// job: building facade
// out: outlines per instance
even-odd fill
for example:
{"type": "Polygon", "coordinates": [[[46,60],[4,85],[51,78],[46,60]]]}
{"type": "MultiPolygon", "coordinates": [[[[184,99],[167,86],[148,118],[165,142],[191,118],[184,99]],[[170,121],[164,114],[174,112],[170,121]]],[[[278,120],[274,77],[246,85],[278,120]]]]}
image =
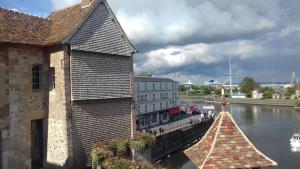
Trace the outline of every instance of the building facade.
{"type": "Polygon", "coordinates": [[[136,50],[129,41],[109,6],[105,0],[84,0],[79,4],[53,12],[46,18],[37,17],[6,9],[0,8],[0,126],[0,168],[7,169],[64,168],[84,168],[91,165],[90,152],[92,146],[98,138],[107,141],[111,140],[117,137],[129,137],[133,135],[135,123],[133,105],[134,86],[132,57],[136,50]]]}
{"type": "Polygon", "coordinates": [[[300,100],[300,85],[298,84],[296,85],[295,86],[295,94],[298,100],[299,98],[300,100]]]}
{"type": "Polygon", "coordinates": [[[171,79],[165,78],[160,78],[148,76],[137,76],[133,79],[135,79],[135,92],[136,114],[136,120],[137,128],[140,130],[146,129],[160,124],[168,122],[170,120],[170,116],[174,110],[180,106],[179,95],[179,83],[171,79]]]}

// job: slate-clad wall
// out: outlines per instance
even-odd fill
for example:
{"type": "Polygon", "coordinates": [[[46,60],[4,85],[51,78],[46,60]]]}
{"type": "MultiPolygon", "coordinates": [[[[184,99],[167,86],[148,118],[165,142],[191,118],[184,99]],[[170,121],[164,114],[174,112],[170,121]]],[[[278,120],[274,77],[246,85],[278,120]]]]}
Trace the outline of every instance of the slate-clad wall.
{"type": "Polygon", "coordinates": [[[70,42],[72,49],[97,52],[113,54],[130,56],[132,55],[132,51],[129,46],[126,42],[123,34],[121,28],[119,28],[117,22],[109,11],[104,3],[98,3],[96,8],[86,21],[83,24],[70,40],[70,42]]]}
{"type": "Polygon", "coordinates": [[[103,139],[104,141],[108,141],[120,137],[129,137],[131,130],[131,98],[123,98],[121,99],[111,99],[95,100],[73,101],[72,126],[73,146],[74,168],[83,168],[91,165],[91,160],[90,153],[92,145],[96,142],[97,138],[103,139]]]}
{"type": "Polygon", "coordinates": [[[130,73],[132,69],[131,61],[131,57],[105,54],[89,52],[75,51],[73,50],[71,53],[71,73],[72,99],[75,100],[96,99],[119,98],[131,97],[130,90],[130,73]]]}

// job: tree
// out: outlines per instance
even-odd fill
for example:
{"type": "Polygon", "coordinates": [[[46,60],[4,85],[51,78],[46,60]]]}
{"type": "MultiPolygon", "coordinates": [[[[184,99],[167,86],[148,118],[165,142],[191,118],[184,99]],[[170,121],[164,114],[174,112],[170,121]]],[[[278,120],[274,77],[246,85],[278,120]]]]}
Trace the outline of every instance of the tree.
{"type": "Polygon", "coordinates": [[[273,89],[269,87],[265,87],[263,90],[263,98],[266,99],[271,99],[273,94],[275,93],[274,89],[273,89]]]}
{"type": "Polygon", "coordinates": [[[289,98],[293,95],[295,94],[295,88],[293,87],[288,87],[285,92],[284,95],[285,97],[289,98]]]}
{"type": "Polygon", "coordinates": [[[240,86],[241,93],[242,92],[244,93],[248,96],[246,97],[251,97],[252,95],[252,91],[256,89],[259,89],[260,88],[260,84],[256,82],[253,78],[249,77],[245,77],[242,81],[239,86],[240,86]]]}
{"type": "Polygon", "coordinates": [[[179,84],[178,88],[179,86],[179,91],[182,92],[186,91],[185,85],[183,84],[179,84]]]}

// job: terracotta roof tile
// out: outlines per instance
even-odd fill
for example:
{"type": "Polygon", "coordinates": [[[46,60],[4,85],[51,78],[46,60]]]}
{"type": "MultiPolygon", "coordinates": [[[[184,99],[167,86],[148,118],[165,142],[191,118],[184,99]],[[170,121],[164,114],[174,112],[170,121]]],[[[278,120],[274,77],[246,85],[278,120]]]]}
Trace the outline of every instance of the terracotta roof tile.
{"type": "Polygon", "coordinates": [[[85,8],[81,8],[80,4],[56,11],[53,12],[46,18],[39,17],[26,14],[7,9],[0,8],[0,42],[20,43],[40,45],[45,45],[58,43],[60,42],[74,31],[77,25],[81,23],[87,15],[97,1],[94,1],[93,4],[85,8]]]}
{"type": "Polygon", "coordinates": [[[266,167],[270,167],[278,165],[273,161],[259,151],[254,146],[247,138],[239,128],[231,116],[228,112],[221,112],[217,118],[203,138],[198,143],[186,150],[185,149],[185,154],[200,168],[245,168],[266,167]]]}
{"type": "Polygon", "coordinates": [[[50,44],[56,43],[61,41],[74,31],[74,30],[78,24],[80,24],[82,20],[86,17],[89,12],[93,7],[95,3],[94,3],[90,6],[82,9],[80,4],[69,7],[62,10],[59,10],[51,13],[48,17],[48,18],[51,22],[51,27],[49,33],[49,34],[45,40],[45,43],[50,44]]]}
{"type": "Polygon", "coordinates": [[[11,10],[2,8],[0,8],[0,42],[22,43],[31,44],[35,44],[40,45],[44,43],[44,39],[48,34],[50,27],[50,23],[48,19],[25,14],[11,10]]]}

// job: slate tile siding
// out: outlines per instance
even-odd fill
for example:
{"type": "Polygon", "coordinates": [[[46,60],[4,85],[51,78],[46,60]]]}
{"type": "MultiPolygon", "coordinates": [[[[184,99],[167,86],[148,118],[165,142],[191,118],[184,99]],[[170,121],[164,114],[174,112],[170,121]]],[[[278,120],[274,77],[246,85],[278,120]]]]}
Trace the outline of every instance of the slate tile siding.
{"type": "Polygon", "coordinates": [[[132,51],[129,45],[126,41],[125,38],[117,24],[117,21],[113,19],[113,15],[109,12],[104,3],[99,3],[96,8],[86,21],[71,39],[70,42],[72,49],[96,52],[114,54],[119,55],[132,56],[132,51]]]}
{"type": "Polygon", "coordinates": [[[105,141],[109,141],[115,138],[124,137],[129,137],[131,132],[130,130],[131,126],[131,98],[124,98],[120,99],[112,99],[96,100],[92,100],[72,101],[73,108],[72,121],[73,148],[74,156],[74,168],[83,168],[87,166],[91,165],[90,153],[92,145],[95,143],[97,138],[103,139],[105,141]]]}
{"type": "Polygon", "coordinates": [[[78,51],[72,50],[71,55],[71,73],[72,95],[72,100],[98,99],[119,98],[132,97],[130,93],[130,78],[131,62],[130,57],[97,53],[89,52],[78,51]]]}

